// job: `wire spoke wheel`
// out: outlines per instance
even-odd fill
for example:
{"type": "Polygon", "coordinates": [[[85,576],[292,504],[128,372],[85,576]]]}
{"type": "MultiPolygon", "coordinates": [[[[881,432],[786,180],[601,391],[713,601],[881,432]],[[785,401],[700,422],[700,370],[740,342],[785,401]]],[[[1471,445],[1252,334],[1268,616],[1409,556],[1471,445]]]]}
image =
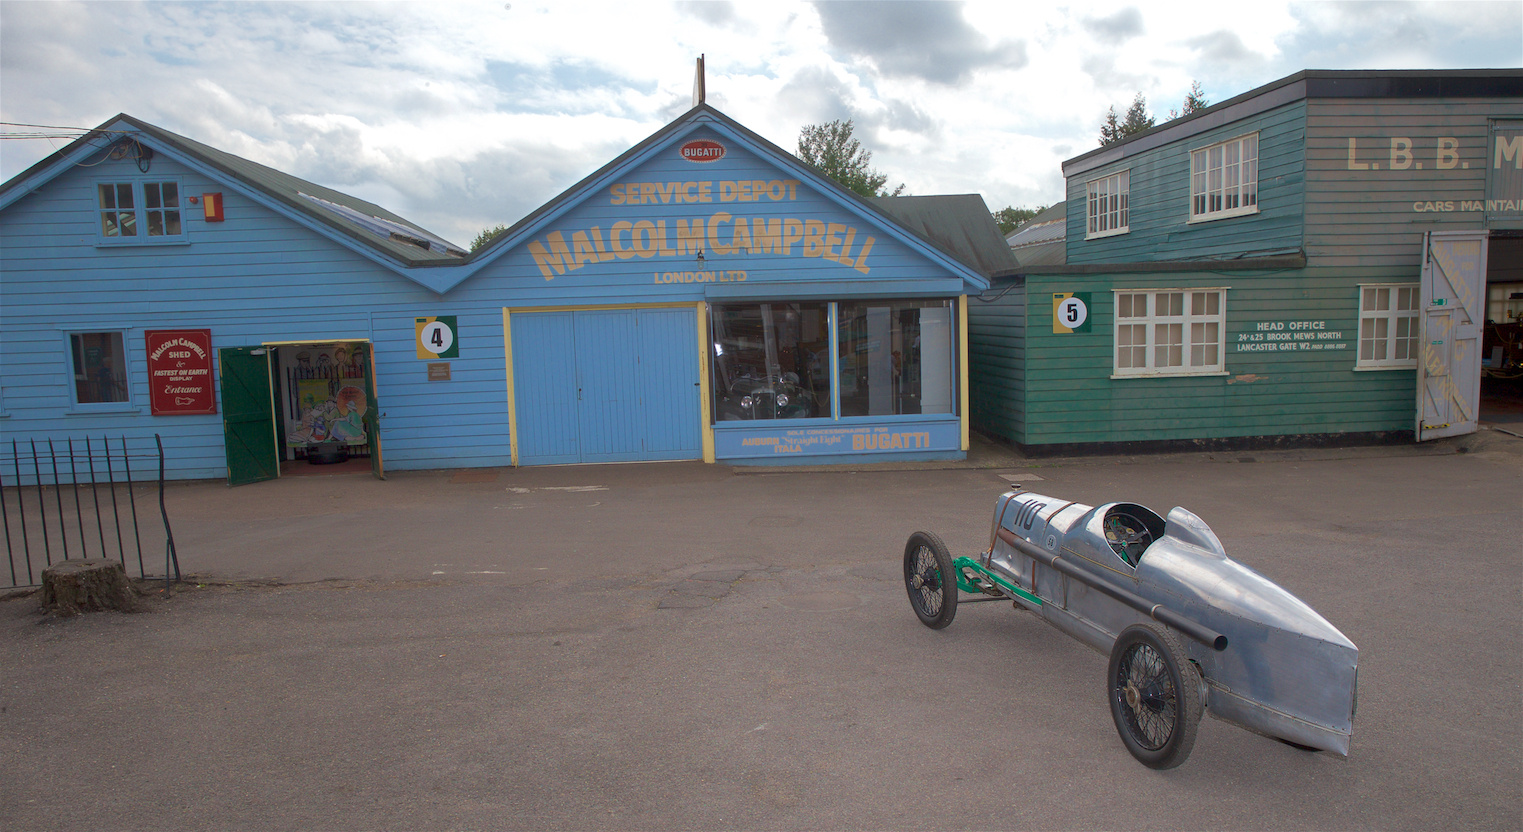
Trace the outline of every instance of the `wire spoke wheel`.
{"type": "Polygon", "coordinates": [[[1174,768],[1184,762],[1193,746],[1201,713],[1200,679],[1198,672],[1188,659],[1179,638],[1172,631],[1147,625],[1135,625],[1124,630],[1113,647],[1108,673],[1108,696],[1117,730],[1128,750],[1140,762],[1154,769],[1174,768]]]}
{"type": "Polygon", "coordinates": [[[950,624],[955,616],[958,596],[957,584],[949,551],[937,535],[929,532],[917,532],[910,536],[905,548],[903,566],[906,589],[912,608],[922,623],[933,629],[940,629],[950,624]]]}

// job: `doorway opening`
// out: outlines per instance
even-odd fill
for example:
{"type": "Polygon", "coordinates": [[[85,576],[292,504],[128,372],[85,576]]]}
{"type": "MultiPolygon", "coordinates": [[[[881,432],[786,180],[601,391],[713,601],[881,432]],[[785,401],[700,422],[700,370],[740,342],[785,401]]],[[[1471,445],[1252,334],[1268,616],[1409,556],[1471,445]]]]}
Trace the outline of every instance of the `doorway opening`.
{"type": "Polygon", "coordinates": [[[1481,349],[1481,380],[1479,417],[1481,424],[1523,435],[1523,232],[1514,231],[1506,232],[1493,231],[1488,242],[1484,327],[1481,349]]]}
{"type": "Polygon", "coordinates": [[[224,432],[230,485],[239,485],[287,476],[369,471],[384,479],[372,350],[368,341],[335,339],[330,341],[283,342],[219,350],[224,408],[224,432]]]}

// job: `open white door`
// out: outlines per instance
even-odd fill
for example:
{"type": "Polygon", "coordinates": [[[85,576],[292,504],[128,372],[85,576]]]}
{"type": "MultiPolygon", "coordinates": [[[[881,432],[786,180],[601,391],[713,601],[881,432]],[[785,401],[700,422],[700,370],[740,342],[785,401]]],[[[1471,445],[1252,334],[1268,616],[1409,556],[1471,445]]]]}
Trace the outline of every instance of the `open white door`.
{"type": "Polygon", "coordinates": [[[1484,231],[1429,232],[1425,238],[1421,283],[1420,340],[1422,351],[1417,370],[1417,420],[1416,437],[1418,441],[1471,433],[1477,431],[1480,385],[1480,342],[1484,311],[1488,233],[1484,231]]]}

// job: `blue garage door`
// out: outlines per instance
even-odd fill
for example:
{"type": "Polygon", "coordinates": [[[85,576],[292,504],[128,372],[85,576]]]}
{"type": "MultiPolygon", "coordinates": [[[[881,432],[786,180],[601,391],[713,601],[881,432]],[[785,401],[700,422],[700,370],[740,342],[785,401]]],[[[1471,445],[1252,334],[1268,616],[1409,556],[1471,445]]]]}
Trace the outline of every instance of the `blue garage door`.
{"type": "Polygon", "coordinates": [[[520,463],[525,465],[567,463],[692,459],[701,456],[701,439],[695,313],[689,309],[629,309],[513,314],[512,321],[514,375],[520,463]]]}

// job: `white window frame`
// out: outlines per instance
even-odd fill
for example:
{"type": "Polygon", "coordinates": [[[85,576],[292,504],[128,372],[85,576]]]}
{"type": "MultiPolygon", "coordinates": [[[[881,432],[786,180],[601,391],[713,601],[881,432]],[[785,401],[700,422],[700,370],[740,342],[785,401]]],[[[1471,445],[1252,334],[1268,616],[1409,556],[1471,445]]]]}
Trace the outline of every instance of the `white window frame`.
{"type": "Polygon", "coordinates": [[[1113,289],[1114,310],[1113,339],[1113,378],[1225,375],[1225,314],[1227,299],[1227,287],[1202,287],[1198,288],[1136,289],[1113,289]],[[1144,297],[1142,315],[1136,314],[1136,296],[1144,297]],[[1210,312],[1212,295],[1215,299],[1215,312],[1210,312]],[[1166,300],[1160,310],[1160,298],[1166,300]],[[1175,312],[1174,299],[1179,301],[1175,312]]]}
{"type": "MultiPolygon", "coordinates": [[[[182,244],[188,242],[187,231],[189,215],[186,209],[184,189],[180,180],[172,177],[98,180],[94,191],[95,211],[95,228],[98,244],[116,246],[182,244]],[[162,214],[171,210],[178,214],[179,229],[178,233],[149,233],[153,224],[150,214],[162,214]],[[135,233],[129,236],[107,233],[107,216],[127,214],[130,210],[135,233]],[[167,206],[148,207],[150,185],[161,193],[164,185],[173,185],[175,189],[175,205],[171,208],[167,206]],[[124,187],[134,203],[130,208],[120,207],[118,195],[124,187]],[[114,205],[102,205],[105,188],[111,188],[114,205]]],[[[160,217],[159,226],[164,228],[164,219],[160,217]]]]}
{"type": "Polygon", "coordinates": [[[1190,151],[1190,181],[1189,222],[1194,223],[1259,213],[1258,194],[1259,133],[1254,132],[1190,151]],[[1250,145],[1252,157],[1247,156],[1250,145]]]}
{"type": "Polygon", "coordinates": [[[1086,185],[1086,205],[1087,223],[1086,240],[1125,234],[1129,232],[1129,168],[1088,181],[1086,185]]]}
{"type": "Polygon", "coordinates": [[[1420,284],[1416,283],[1359,284],[1359,320],[1355,370],[1381,370],[1416,369],[1421,348],[1420,339],[1420,284]],[[1408,308],[1400,308],[1404,293],[1408,308]],[[1403,345],[1407,356],[1399,358],[1403,345]],[[1406,335],[1401,334],[1405,325],[1406,335]]]}

